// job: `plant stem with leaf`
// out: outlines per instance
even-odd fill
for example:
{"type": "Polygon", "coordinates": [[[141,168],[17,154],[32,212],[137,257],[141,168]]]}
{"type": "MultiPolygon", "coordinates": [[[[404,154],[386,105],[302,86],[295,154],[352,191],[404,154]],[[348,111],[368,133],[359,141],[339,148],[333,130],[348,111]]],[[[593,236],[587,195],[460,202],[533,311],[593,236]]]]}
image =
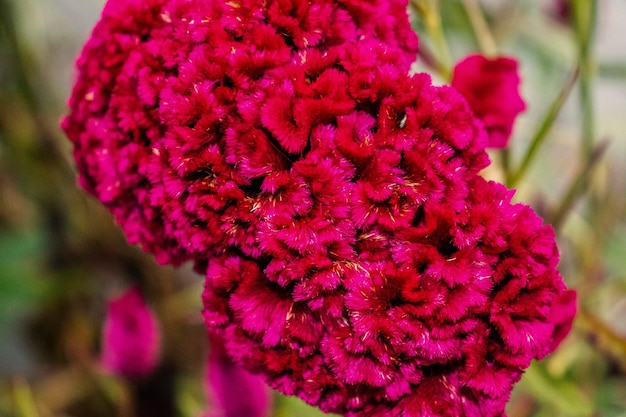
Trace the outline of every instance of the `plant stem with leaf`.
{"type": "Polygon", "coordinates": [[[580,172],[571,183],[562,199],[558,208],[554,211],[552,216],[550,216],[549,221],[557,231],[561,227],[566,217],[570,212],[573,206],[578,199],[587,190],[590,178],[596,167],[602,158],[606,151],[610,142],[606,140],[596,145],[584,162],[584,164],[580,172]]]}
{"type": "Polygon", "coordinates": [[[518,169],[507,177],[506,183],[509,188],[514,188],[519,182],[526,172],[537,153],[538,150],[545,140],[569,95],[573,88],[578,77],[580,68],[576,67],[557,96],[551,104],[541,123],[532,138],[529,146],[518,169]]]}

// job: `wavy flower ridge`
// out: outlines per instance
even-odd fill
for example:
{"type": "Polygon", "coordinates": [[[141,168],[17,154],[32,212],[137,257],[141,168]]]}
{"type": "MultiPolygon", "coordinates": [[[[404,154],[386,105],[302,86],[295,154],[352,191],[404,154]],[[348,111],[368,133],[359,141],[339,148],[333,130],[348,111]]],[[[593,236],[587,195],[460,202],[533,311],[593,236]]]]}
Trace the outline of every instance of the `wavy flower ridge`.
{"type": "MultiPolygon", "coordinates": [[[[303,70],[303,62],[308,61],[306,78],[316,77],[356,43],[373,39],[384,41],[385,61],[406,70],[415,57],[417,40],[406,19],[406,5],[402,0],[344,1],[319,0],[308,2],[294,0],[214,2],[203,0],[109,0],[101,18],[78,61],[79,77],[70,100],[71,115],[64,120],[63,128],[74,143],[81,185],[110,209],[132,243],[139,243],[162,263],[179,264],[187,260],[206,256],[225,239],[218,212],[241,196],[238,187],[284,163],[284,157],[271,150],[276,140],[291,150],[297,150],[316,120],[314,114],[301,118],[287,126],[279,127],[291,108],[274,116],[264,116],[266,127],[258,122],[261,107],[287,105],[288,85],[281,86],[282,77],[290,77],[303,70]],[[254,150],[261,155],[254,158],[236,159],[254,150]],[[278,129],[283,133],[270,141],[267,134],[278,129]],[[242,170],[232,170],[233,160],[242,170]]],[[[327,103],[332,101],[332,73],[327,73],[324,82],[300,94],[323,95],[327,103]]],[[[299,90],[307,88],[303,77],[299,90]]]]}
{"type": "Polygon", "coordinates": [[[285,394],[296,395],[323,410],[351,416],[501,416],[512,387],[533,358],[542,357],[551,350],[554,329],[550,303],[564,291],[553,233],[528,207],[511,203],[512,192],[477,175],[488,163],[485,134],[461,97],[450,87],[434,87],[426,74],[406,75],[416,44],[407,22],[404,3],[395,1],[314,1],[286,0],[221,2],[170,0],[110,0],[78,63],[80,74],[63,127],[74,143],[81,184],[110,208],[131,242],[140,243],[164,264],[193,260],[197,270],[207,276],[204,298],[206,326],[224,335],[229,353],[249,370],[263,374],[269,384],[285,394]]]}

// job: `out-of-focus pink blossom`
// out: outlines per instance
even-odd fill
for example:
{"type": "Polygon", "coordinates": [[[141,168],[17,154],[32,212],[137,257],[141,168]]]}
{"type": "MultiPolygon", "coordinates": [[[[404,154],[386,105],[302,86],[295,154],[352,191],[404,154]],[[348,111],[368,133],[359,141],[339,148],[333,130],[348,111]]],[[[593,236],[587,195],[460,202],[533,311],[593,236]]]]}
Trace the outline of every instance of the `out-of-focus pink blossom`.
{"type": "Polygon", "coordinates": [[[575,290],[565,290],[555,301],[551,311],[551,321],[555,323],[552,350],[556,349],[569,333],[572,327],[577,310],[577,294],[575,290]]]}
{"type": "Polygon", "coordinates": [[[119,297],[109,301],[103,329],[101,361],[105,369],[112,373],[129,378],[138,378],[147,376],[152,373],[158,364],[160,348],[160,338],[157,319],[153,313],[146,304],[138,288],[132,288],[119,297]]]}
{"type": "Polygon", "coordinates": [[[222,337],[212,334],[210,352],[208,361],[206,381],[211,410],[203,416],[208,417],[267,417],[271,410],[271,393],[261,377],[250,373],[232,361],[225,349],[222,337]]]}
{"type": "Polygon", "coordinates": [[[515,59],[506,57],[490,58],[480,55],[471,55],[457,63],[453,71],[452,85],[465,97],[474,113],[483,123],[488,135],[488,147],[502,148],[507,146],[517,115],[526,109],[525,103],[519,93],[520,79],[518,72],[518,64],[515,59]]]}
{"type": "Polygon", "coordinates": [[[553,0],[551,4],[552,7],[550,11],[551,16],[558,22],[565,25],[570,25],[572,21],[572,0],[553,0]]]}

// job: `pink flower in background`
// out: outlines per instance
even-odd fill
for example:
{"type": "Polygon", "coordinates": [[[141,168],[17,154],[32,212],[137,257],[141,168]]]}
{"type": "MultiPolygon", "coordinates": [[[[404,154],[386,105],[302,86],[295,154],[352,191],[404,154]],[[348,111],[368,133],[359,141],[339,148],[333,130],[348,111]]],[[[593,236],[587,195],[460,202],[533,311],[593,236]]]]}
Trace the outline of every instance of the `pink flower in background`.
{"type": "Polygon", "coordinates": [[[207,371],[207,376],[206,380],[210,405],[210,410],[204,417],[268,417],[270,413],[272,404],[270,391],[260,376],[254,375],[234,363],[227,353],[222,337],[212,334],[210,338],[211,342],[207,371]]]}
{"type": "Polygon", "coordinates": [[[572,0],[553,0],[551,4],[552,7],[550,11],[550,14],[555,20],[564,25],[570,25],[572,21],[572,0]]]}
{"type": "Polygon", "coordinates": [[[520,78],[518,72],[518,64],[515,59],[506,57],[488,58],[481,55],[471,55],[457,63],[453,71],[452,85],[465,97],[474,113],[483,123],[488,135],[488,147],[499,148],[506,147],[517,115],[526,109],[525,103],[519,92],[520,78]]]}
{"type": "Polygon", "coordinates": [[[103,329],[101,361],[106,370],[115,374],[129,378],[138,378],[147,376],[154,371],[158,364],[160,347],[160,338],[157,319],[153,313],[146,304],[138,288],[131,288],[119,297],[109,301],[103,329]]]}

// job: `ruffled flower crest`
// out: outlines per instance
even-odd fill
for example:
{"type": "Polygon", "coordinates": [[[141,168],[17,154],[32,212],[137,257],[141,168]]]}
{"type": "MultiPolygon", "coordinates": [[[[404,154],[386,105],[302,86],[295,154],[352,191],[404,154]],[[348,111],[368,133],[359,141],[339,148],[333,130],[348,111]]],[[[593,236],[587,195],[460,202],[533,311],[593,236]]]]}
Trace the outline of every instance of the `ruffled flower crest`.
{"type": "Polygon", "coordinates": [[[195,262],[196,270],[206,275],[204,319],[210,330],[221,334],[229,355],[281,392],[297,396],[323,410],[352,417],[442,415],[467,416],[501,416],[512,387],[532,360],[551,351],[555,324],[550,304],[565,291],[555,267],[559,257],[551,230],[526,206],[511,203],[512,192],[477,175],[489,162],[484,150],[488,138],[463,98],[451,87],[433,87],[427,74],[406,75],[417,44],[406,19],[406,4],[398,1],[248,0],[229,2],[167,0],[147,2],[111,0],[78,62],[80,74],[63,127],[74,143],[81,184],[109,207],[131,242],[140,243],[163,263],[195,262]]]}

